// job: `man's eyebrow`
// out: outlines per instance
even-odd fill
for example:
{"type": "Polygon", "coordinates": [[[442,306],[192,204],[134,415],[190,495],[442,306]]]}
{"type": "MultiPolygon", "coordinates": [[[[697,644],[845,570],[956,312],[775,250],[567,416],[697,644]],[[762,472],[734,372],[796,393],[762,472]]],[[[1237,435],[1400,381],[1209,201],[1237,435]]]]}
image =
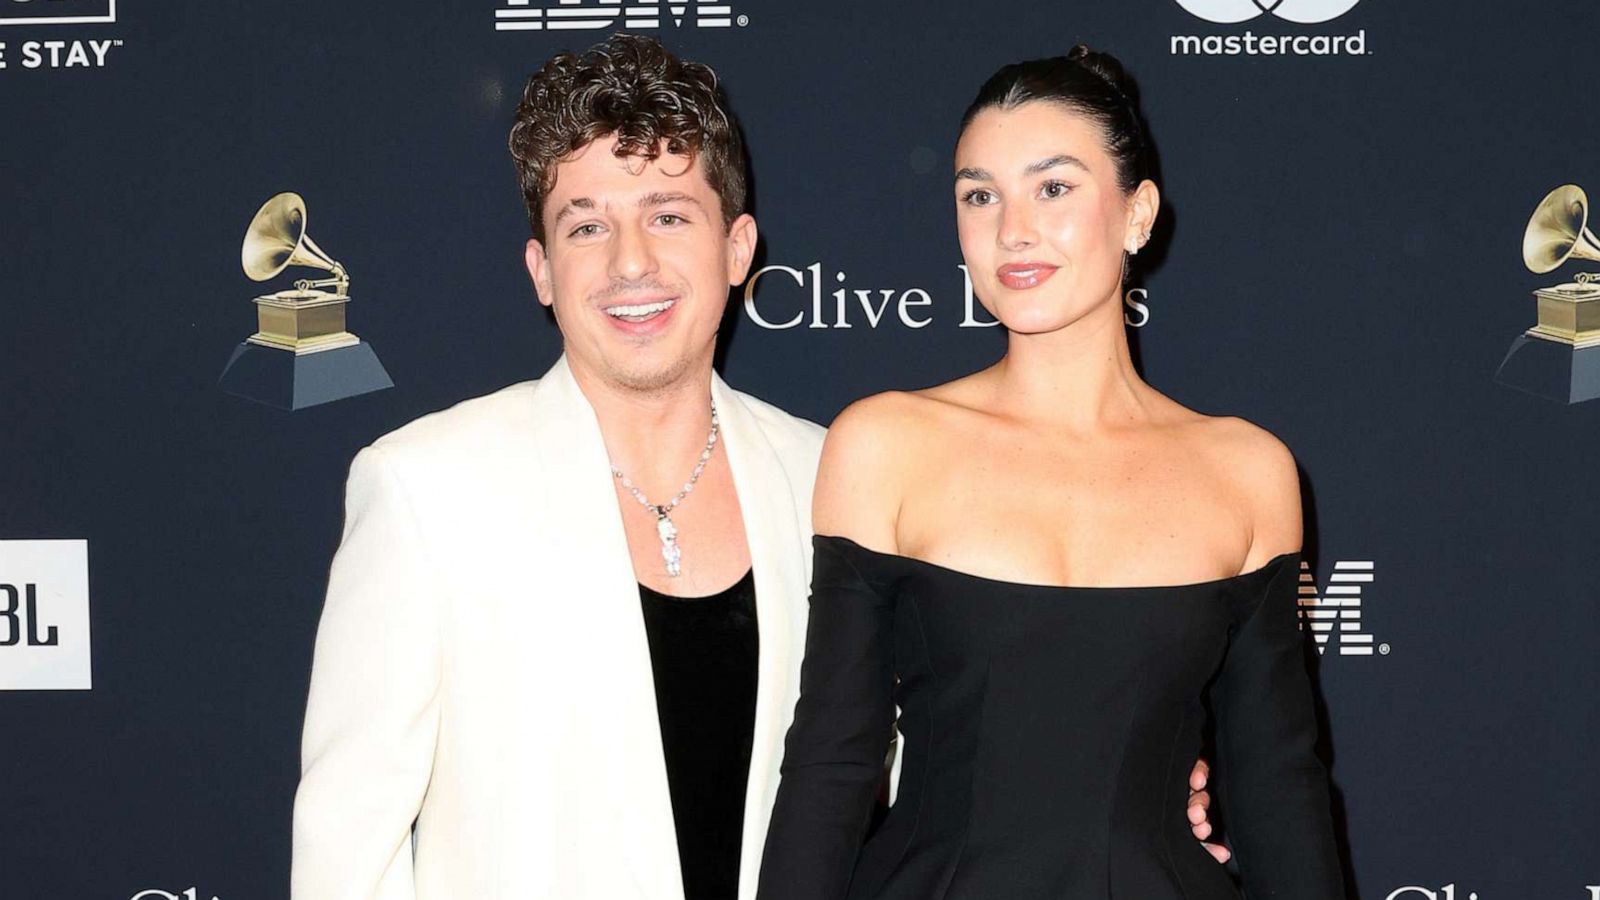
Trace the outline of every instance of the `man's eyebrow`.
{"type": "Polygon", "coordinates": [[[980,168],[965,167],[958,170],[955,174],[955,180],[959,181],[964,180],[993,181],[993,176],[988,171],[980,168]]]}
{"type": "Polygon", "coordinates": [[[642,209],[678,202],[684,202],[691,203],[697,206],[703,206],[698,199],[686,193],[680,192],[651,192],[639,198],[638,207],[642,209]]]}
{"type": "Polygon", "coordinates": [[[1080,159],[1070,154],[1059,154],[1052,157],[1029,164],[1024,170],[1024,175],[1034,175],[1061,165],[1071,165],[1081,168],[1086,172],[1090,171],[1088,166],[1080,159]]]}
{"type": "Polygon", "coordinates": [[[591,199],[584,197],[579,197],[571,200],[559,211],[553,223],[559,224],[562,220],[572,214],[576,210],[590,210],[594,208],[595,204],[591,199]]]}

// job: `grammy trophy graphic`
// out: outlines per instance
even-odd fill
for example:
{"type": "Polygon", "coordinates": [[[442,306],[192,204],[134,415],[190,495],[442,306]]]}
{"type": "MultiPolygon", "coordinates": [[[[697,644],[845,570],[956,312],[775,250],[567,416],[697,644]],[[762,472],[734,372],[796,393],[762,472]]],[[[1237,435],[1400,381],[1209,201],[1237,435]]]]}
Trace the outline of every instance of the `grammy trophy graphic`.
{"type": "Polygon", "coordinates": [[[394,386],[371,346],[346,329],[345,309],[349,301],[350,278],[344,266],[320,248],[306,231],[307,213],[305,201],[297,193],[285,192],[272,197],[260,208],[249,225],[241,249],[241,263],[246,276],[257,282],[272,280],[293,265],[328,271],[332,277],[296,280],[293,288],[253,298],[257,309],[258,330],[236,348],[219,381],[225,391],[272,406],[294,410],[394,386]]]}
{"type": "MultiPolygon", "coordinates": [[[[1536,289],[1537,323],[1514,340],[1494,377],[1500,383],[1570,405],[1600,397],[1600,273],[1579,272],[1572,281],[1536,289]]],[[[1572,259],[1600,261],[1600,242],[1587,226],[1590,204],[1584,189],[1568,183],[1551,191],[1536,207],[1525,230],[1522,251],[1525,266],[1537,275],[1553,272],[1572,259]]]]}

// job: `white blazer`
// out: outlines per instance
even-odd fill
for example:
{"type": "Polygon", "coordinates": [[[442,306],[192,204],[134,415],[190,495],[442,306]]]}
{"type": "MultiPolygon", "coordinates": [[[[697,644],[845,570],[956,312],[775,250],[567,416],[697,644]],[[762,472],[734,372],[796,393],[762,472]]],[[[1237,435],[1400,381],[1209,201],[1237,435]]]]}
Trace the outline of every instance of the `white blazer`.
{"type": "MultiPolygon", "coordinates": [[[[416,420],[360,451],[350,469],[343,540],[334,559],[316,646],[303,739],[303,771],[294,809],[292,893],[293,900],[684,900],[641,603],[599,427],[563,356],[546,375],[416,420]]],[[[810,572],[810,506],[823,429],[713,380],[713,389],[753,560],[759,628],[759,689],[744,821],[739,898],[752,900],[776,788],[783,741],[798,694],[810,572]]]]}

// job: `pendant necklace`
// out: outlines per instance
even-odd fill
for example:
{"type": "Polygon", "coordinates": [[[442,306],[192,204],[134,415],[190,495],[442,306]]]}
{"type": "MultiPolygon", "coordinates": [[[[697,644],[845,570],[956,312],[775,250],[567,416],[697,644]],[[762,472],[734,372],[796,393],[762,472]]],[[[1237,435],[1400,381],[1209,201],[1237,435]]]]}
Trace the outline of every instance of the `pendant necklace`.
{"type": "Polygon", "coordinates": [[[612,473],[640,504],[656,516],[657,533],[662,545],[661,552],[666,565],[667,574],[672,577],[680,576],[682,553],[676,541],[677,530],[669,515],[680,504],[693,489],[711,457],[719,435],[719,419],[714,400],[711,404],[711,427],[707,441],[689,478],[677,495],[667,503],[658,505],[652,504],[632,481],[612,462],[611,467],[612,473]]]}

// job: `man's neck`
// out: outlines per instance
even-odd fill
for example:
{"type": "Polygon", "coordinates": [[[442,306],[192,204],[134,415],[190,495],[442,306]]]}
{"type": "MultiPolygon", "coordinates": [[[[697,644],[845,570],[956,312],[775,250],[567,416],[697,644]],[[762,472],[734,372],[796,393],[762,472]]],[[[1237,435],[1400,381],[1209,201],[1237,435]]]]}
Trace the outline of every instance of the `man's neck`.
{"type": "Polygon", "coordinates": [[[646,391],[615,384],[575,366],[571,369],[577,384],[594,409],[610,461],[632,479],[653,503],[665,503],[679,490],[705,447],[710,427],[711,363],[709,358],[701,365],[695,365],[671,383],[646,391]]]}

